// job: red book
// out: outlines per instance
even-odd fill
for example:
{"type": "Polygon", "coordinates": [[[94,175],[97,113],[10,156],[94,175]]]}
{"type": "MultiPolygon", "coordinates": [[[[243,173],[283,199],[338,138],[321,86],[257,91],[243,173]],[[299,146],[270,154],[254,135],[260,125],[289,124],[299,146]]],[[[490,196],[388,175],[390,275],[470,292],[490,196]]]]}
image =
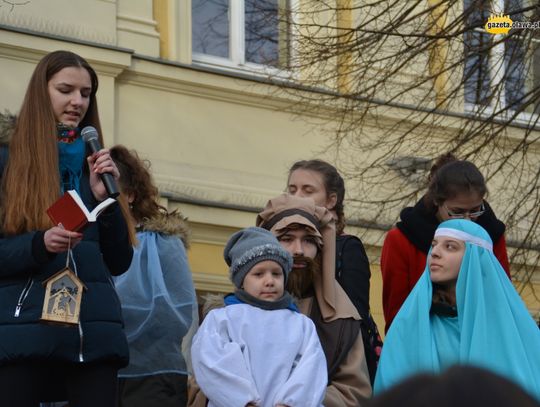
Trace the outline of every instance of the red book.
{"type": "Polygon", "coordinates": [[[108,198],[95,207],[92,211],[89,211],[78,194],[75,190],[69,190],[47,209],[47,213],[52,221],[55,225],[61,225],[67,230],[76,232],[81,230],[91,222],[95,222],[100,213],[116,200],[112,198],[108,198]]]}

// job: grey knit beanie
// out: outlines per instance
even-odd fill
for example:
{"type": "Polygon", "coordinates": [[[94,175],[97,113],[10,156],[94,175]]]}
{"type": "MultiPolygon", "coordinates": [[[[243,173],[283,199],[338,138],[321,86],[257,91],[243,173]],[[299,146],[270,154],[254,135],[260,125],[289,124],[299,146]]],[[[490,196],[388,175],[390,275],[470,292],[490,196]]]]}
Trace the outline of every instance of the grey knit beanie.
{"type": "Polygon", "coordinates": [[[224,250],[224,257],[227,264],[230,268],[230,279],[237,288],[241,287],[245,276],[250,270],[254,266],[258,263],[267,260],[272,260],[278,263],[282,267],[284,276],[285,283],[293,264],[292,256],[282,247],[276,237],[270,231],[257,227],[249,227],[233,234],[227,243],[224,250]]]}

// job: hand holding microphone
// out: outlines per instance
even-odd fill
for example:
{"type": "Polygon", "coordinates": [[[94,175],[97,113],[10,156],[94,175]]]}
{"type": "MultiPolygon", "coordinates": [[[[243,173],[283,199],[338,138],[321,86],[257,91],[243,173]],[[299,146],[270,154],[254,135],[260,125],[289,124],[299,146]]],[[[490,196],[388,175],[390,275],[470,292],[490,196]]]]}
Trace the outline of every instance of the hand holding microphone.
{"type": "MultiPolygon", "coordinates": [[[[81,132],[81,136],[88,146],[93,154],[98,153],[102,148],[99,141],[97,130],[93,126],[88,126],[83,128],[81,132]]],[[[104,172],[99,174],[101,180],[109,197],[114,198],[118,196],[119,192],[116,182],[113,175],[109,172],[104,172]]],[[[109,155],[108,159],[112,161],[109,155]]],[[[99,156],[96,162],[98,162],[99,156]]]]}

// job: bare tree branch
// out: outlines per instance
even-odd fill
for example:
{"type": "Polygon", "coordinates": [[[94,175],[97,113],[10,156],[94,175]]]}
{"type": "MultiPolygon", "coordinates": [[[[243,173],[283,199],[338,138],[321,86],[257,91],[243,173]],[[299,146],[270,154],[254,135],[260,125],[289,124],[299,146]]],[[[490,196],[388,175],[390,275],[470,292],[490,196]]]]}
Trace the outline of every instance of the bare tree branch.
{"type": "MultiPolygon", "coordinates": [[[[288,74],[273,77],[280,90],[295,99],[294,111],[329,118],[327,152],[333,155],[351,186],[349,199],[356,209],[355,217],[365,223],[387,227],[395,221],[400,209],[418,199],[425,191],[427,170],[431,161],[443,153],[452,152],[461,158],[473,161],[484,172],[490,188],[490,201],[494,202],[499,217],[505,221],[511,250],[512,272],[522,292],[533,289],[532,279],[540,260],[540,30],[512,30],[506,35],[491,35],[484,28],[490,14],[503,11],[515,21],[540,21],[540,4],[530,1],[505,1],[507,10],[493,10],[490,0],[419,0],[404,2],[396,0],[332,1],[303,2],[302,9],[292,10],[291,45],[288,74]]],[[[533,290],[532,294],[537,301],[540,295],[533,290]]]]}

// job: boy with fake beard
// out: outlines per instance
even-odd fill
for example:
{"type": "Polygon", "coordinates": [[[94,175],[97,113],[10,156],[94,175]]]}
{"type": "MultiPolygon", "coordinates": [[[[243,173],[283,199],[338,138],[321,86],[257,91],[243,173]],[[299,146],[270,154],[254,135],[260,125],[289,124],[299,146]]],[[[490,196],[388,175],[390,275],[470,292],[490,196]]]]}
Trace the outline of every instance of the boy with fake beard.
{"type": "Polygon", "coordinates": [[[347,406],[358,406],[371,396],[372,391],[364,353],[364,348],[360,330],[360,317],[356,309],[335,278],[335,227],[332,215],[326,208],[316,206],[312,199],[283,194],[269,201],[264,210],[257,216],[257,225],[271,231],[278,239],[283,247],[293,255],[293,269],[290,275],[287,290],[296,297],[300,311],[314,322],[326,357],[329,381],[323,404],[328,407],[347,406]]]}

